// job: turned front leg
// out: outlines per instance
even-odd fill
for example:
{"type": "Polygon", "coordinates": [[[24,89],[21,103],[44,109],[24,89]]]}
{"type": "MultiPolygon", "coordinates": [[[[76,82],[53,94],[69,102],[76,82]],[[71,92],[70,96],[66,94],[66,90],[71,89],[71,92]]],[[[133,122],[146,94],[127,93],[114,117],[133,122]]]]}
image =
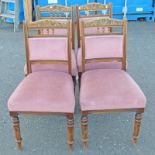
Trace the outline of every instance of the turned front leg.
{"type": "Polygon", "coordinates": [[[134,128],[133,139],[133,144],[136,144],[138,139],[138,137],[140,130],[141,123],[142,117],[142,113],[136,113],[135,118],[134,128]]]}
{"type": "Polygon", "coordinates": [[[81,119],[81,123],[82,135],[82,139],[83,147],[85,150],[88,146],[87,142],[88,136],[88,119],[87,115],[82,115],[81,119]]]}
{"type": "Polygon", "coordinates": [[[15,134],[16,142],[18,146],[18,149],[21,150],[22,150],[22,140],[20,132],[20,125],[18,116],[12,116],[13,126],[15,134]]]}
{"type": "Polygon", "coordinates": [[[67,115],[67,126],[68,140],[68,148],[71,152],[73,148],[74,138],[74,119],[73,114],[69,114],[71,115],[67,115]]]}

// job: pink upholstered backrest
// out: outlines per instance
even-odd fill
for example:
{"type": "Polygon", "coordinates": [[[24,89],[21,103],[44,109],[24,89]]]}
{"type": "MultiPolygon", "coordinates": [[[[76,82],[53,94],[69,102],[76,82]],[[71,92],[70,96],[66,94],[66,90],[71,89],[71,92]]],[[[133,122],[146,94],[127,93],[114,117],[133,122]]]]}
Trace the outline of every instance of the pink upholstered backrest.
{"type": "Polygon", "coordinates": [[[108,58],[115,57],[122,58],[123,56],[123,36],[121,35],[107,35],[103,36],[93,36],[85,37],[85,57],[86,59],[99,58],[108,58]]]}
{"type": "Polygon", "coordinates": [[[109,18],[99,18],[101,19],[96,19],[89,21],[82,21],[81,24],[81,39],[82,47],[81,45],[82,53],[82,71],[85,71],[85,64],[89,63],[106,62],[112,62],[116,61],[118,62],[122,62],[122,69],[126,70],[126,20],[117,20],[109,18]],[[112,31],[106,32],[102,31],[98,31],[98,32],[93,34],[89,34],[85,33],[85,29],[90,28],[101,28],[103,27],[108,27],[112,28],[112,31]],[[116,29],[117,27],[117,31],[116,29]]]}
{"type": "Polygon", "coordinates": [[[71,42],[72,44],[71,37],[70,29],[71,23],[68,21],[65,22],[55,21],[51,19],[42,19],[44,20],[40,20],[30,23],[24,24],[25,43],[26,47],[26,51],[27,69],[28,74],[32,72],[32,65],[36,64],[40,64],[44,65],[47,64],[64,65],[68,67],[68,72],[72,74],[72,52],[71,47],[72,49],[71,42]],[[62,34],[64,35],[50,33],[50,29],[51,30],[55,29],[68,31],[67,32],[67,34],[62,34]],[[44,33],[40,33],[40,29],[44,31],[44,33]]]}
{"type": "Polygon", "coordinates": [[[29,38],[28,40],[28,44],[29,50],[30,60],[68,60],[68,51],[67,38],[29,38]]]}

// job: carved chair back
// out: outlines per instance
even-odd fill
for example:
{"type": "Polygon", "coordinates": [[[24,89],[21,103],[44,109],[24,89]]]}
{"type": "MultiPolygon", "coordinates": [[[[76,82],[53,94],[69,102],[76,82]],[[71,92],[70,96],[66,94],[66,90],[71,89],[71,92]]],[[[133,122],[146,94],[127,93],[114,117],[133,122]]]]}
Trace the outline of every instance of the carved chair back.
{"type": "Polygon", "coordinates": [[[117,20],[109,18],[103,18],[101,19],[95,19],[91,21],[82,21],[80,22],[81,32],[81,38],[82,58],[82,72],[86,71],[85,70],[85,64],[88,63],[107,62],[122,62],[122,69],[126,70],[126,28],[126,20],[117,20]],[[112,31],[106,32],[99,31],[91,34],[85,33],[85,29],[89,28],[93,28],[94,27],[108,27],[112,28],[112,31]]]}
{"type": "Polygon", "coordinates": [[[37,6],[37,17],[38,21],[40,19],[48,18],[52,19],[50,18],[57,19],[70,19],[68,20],[72,19],[72,15],[73,11],[71,10],[74,8],[64,6],[56,5],[48,6],[50,5],[43,7],[37,6]]]}
{"type": "Polygon", "coordinates": [[[71,22],[69,21],[55,21],[51,19],[44,19],[29,23],[24,23],[24,36],[25,40],[26,56],[27,70],[28,74],[32,72],[32,65],[35,64],[58,64],[67,65],[68,67],[68,71],[71,75],[72,69],[72,63],[71,56],[72,42],[71,35],[72,33],[70,28],[71,26],[71,22]],[[51,30],[56,30],[56,29],[60,30],[64,30],[64,28],[67,32],[67,34],[60,34],[52,33],[51,30]],[[38,31],[42,31],[43,30],[47,32],[45,33],[38,33],[38,31]]]}
{"type": "MultiPolygon", "coordinates": [[[[72,46],[74,49],[74,8],[72,7],[63,6],[59,5],[49,5],[47,6],[42,7],[38,6],[37,7],[37,20],[44,19],[52,19],[60,21],[64,21],[68,20],[72,22],[72,28],[71,26],[72,32],[72,36],[73,42],[72,46]]],[[[62,34],[67,32],[65,31],[57,31],[54,33],[58,33],[62,34]]],[[[45,31],[41,32],[44,33],[44,32],[45,31]]]]}
{"type": "MultiPolygon", "coordinates": [[[[78,47],[80,47],[80,21],[93,20],[95,18],[106,17],[104,18],[108,17],[112,18],[112,5],[111,3],[107,4],[93,3],[89,3],[91,4],[87,4],[82,6],[77,6],[76,9],[77,26],[78,40],[78,47]]],[[[88,34],[90,31],[98,31],[100,29],[104,30],[105,32],[108,31],[112,31],[111,28],[105,27],[103,28],[92,28],[88,30],[87,31],[88,34]]]]}

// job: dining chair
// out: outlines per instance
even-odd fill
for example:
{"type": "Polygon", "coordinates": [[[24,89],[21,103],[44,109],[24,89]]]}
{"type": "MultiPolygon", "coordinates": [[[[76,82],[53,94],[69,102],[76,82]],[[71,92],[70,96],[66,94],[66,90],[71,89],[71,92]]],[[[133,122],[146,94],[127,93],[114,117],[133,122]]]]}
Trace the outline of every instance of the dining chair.
{"type": "MultiPolygon", "coordinates": [[[[90,21],[95,19],[108,18],[112,18],[112,5],[111,3],[107,4],[94,3],[90,3],[83,6],[80,6],[76,8],[77,24],[78,40],[79,46],[77,54],[77,63],[79,75],[79,82],[80,84],[80,79],[82,71],[82,59],[81,61],[82,56],[80,42],[80,22],[85,21],[90,21]]],[[[119,62],[115,62],[111,63],[107,62],[96,62],[96,63],[89,64],[91,63],[86,64],[85,68],[86,70],[99,69],[120,69],[121,67],[121,63],[119,62]]],[[[85,35],[86,34],[94,34],[102,32],[107,33],[112,32],[112,27],[90,27],[84,30],[85,35]]],[[[95,55],[99,57],[100,55],[100,53],[97,54],[99,55],[95,55]]]]}
{"type": "MultiPolygon", "coordinates": [[[[37,5],[36,9],[37,13],[36,19],[38,20],[45,19],[50,19],[56,21],[70,21],[71,25],[72,37],[71,35],[72,43],[72,49],[73,47],[72,53],[72,57],[71,55],[72,61],[72,76],[75,84],[76,82],[76,76],[78,75],[78,71],[76,62],[76,58],[74,50],[74,11],[72,7],[69,7],[57,5],[49,5],[41,7],[42,6],[37,5]]],[[[47,66],[37,65],[39,66],[32,66],[32,72],[42,70],[59,70],[63,71],[64,70],[63,66],[59,65],[51,64],[47,66]]],[[[45,30],[47,29],[42,29],[37,31],[39,32],[37,33],[43,34],[50,33],[52,34],[67,35],[67,30],[65,29],[49,29],[49,31],[45,30]]],[[[24,70],[25,76],[27,73],[27,69],[25,64],[24,70]]],[[[52,44],[51,46],[53,46],[52,44]]]]}
{"type": "MultiPolygon", "coordinates": [[[[103,17],[108,17],[112,18],[112,5],[111,3],[107,4],[103,4],[95,2],[94,3],[90,3],[80,6],[76,6],[76,14],[77,28],[78,44],[78,48],[80,48],[80,21],[92,20],[96,18],[103,17]]],[[[86,32],[87,33],[99,31],[100,28],[89,28],[91,29],[87,29],[86,32]]],[[[100,31],[110,31],[111,29],[112,28],[105,27],[100,29],[102,30],[100,31]]]]}
{"type": "Polygon", "coordinates": [[[146,98],[141,89],[127,72],[126,69],[126,43],[127,27],[126,20],[118,20],[107,18],[103,18],[97,20],[81,22],[81,36],[82,58],[82,73],[80,91],[81,122],[82,136],[83,147],[87,149],[88,133],[88,114],[99,114],[115,112],[136,112],[135,119],[133,137],[133,143],[136,144],[137,142],[141,124],[142,114],[144,111],[146,103],[146,98]],[[87,63],[94,63],[96,62],[110,62],[108,63],[117,62],[121,62],[122,65],[121,69],[97,69],[86,71],[85,67],[87,63]],[[88,34],[84,34],[85,29],[91,27],[111,27],[116,30],[111,32],[107,33],[100,32],[92,35],[88,34]],[[97,57],[99,52],[100,56],[97,57]]]}
{"type": "Polygon", "coordinates": [[[22,149],[22,140],[20,130],[19,115],[23,114],[30,115],[28,114],[41,115],[61,115],[67,117],[67,127],[68,139],[67,141],[69,150],[72,150],[74,139],[74,109],[75,105],[74,88],[73,81],[71,76],[72,71],[71,54],[72,49],[71,30],[71,22],[69,21],[64,22],[56,21],[49,19],[45,19],[29,23],[24,23],[24,32],[26,55],[26,63],[28,70],[28,74],[17,87],[10,97],[8,101],[8,107],[10,115],[13,119],[13,125],[15,133],[16,140],[19,149],[22,149]],[[32,65],[39,65],[47,65],[51,64],[62,65],[66,65],[66,73],[58,70],[53,71],[49,70],[45,71],[32,72],[32,65]],[[41,30],[46,28],[47,32],[51,29],[67,29],[67,35],[61,35],[48,33],[38,34],[38,30],[41,30]]]}

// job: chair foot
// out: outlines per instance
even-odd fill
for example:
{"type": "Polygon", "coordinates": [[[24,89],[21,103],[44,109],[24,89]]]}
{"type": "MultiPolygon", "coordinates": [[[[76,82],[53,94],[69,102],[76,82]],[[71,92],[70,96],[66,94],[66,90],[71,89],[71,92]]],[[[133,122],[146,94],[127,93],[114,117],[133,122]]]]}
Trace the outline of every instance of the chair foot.
{"type": "Polygon", "coordinates": [[[23,146],[22,148],[22,140],[20,132],[20,127],[19,123],[20,125],[18,116],[12,116],[13,126],[15,134],[16,142],[19,150],[22,150],[23,146]]]}
{"type": "Polygon", "coordinates": [[[88,141],[88,119],[87,115],[82,115],[81,120],[81,124],[82,134],[82,138],[83,148],[86,149],[88,148],[87,139],[88,141]]]}
{"type": "Polygon", "coordinates": [[[137,144],[139,132],[140,132],[140,129],[142,117],[142,113],[136,113],[135,117],[134,130],[133,137],[133,141],[132,139],[133,144],[137,144]]]}
{"type": "Polygon", "coordinates": [[[68,116],[67,114],[67,127],[68,141],[68,150],[71,151],[73,150],[74,138],[74,119],[73,114],[69,114],[68,116]]]}
{"type": "Polygon", "coordinates": [[[88,146],[87,142],[84,142],[83,140],[83,148],[85,151],[88,147],[88,146]]]}
{"type": "Polygon", "coordinates": [[[69,144],[68,142],[68,149],[70,152],[73,151],[73,144],[69,144]]]}

